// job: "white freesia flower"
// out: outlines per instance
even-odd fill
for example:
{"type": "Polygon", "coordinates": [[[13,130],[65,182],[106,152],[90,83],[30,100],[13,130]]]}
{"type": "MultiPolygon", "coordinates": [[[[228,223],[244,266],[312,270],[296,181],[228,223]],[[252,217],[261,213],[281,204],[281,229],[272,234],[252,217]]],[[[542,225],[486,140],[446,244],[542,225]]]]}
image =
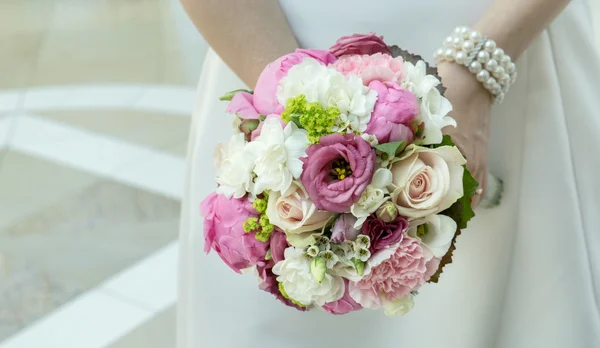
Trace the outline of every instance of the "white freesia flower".
{"type": "Polygon", "coordinates": [[[244,134],[234,134],[227,145],[219,144],[215,151],[215,166],[217,170],[216,180],[219,185],[216,192],[224,195],[229,198],[240,198],[253,189],[252,174],[254,167],[252,159],[247,156],[246,148],[247,144],[244,138],[244,134]]]}
{"type": "Polygon", "coordinates": [[[435,257],[442,258],[448,251],[457,228],[456,222],[450,217],[443,215],[430,215],[424,218],[411,221],[407,233],[409,236],[417,239],[431,250],[435,257]],[[423,227],[419,228],[420,225],[424,225],[423,227]]]}
{"type": "Polygon", "coordinates": [[[404,297],[393,301],[385,300],[383,301],[382,306],[384,309],[386,315],[391,316],[401,316],[407,314],[414,306],[414,300],[412,295],[409,294],[404,297]]]}
{"type": "Polygon", "coordinates": [[[270,190],[278,192],[286,191],[290,186],[293,180],[299,178],[302,172],[302,162],[299,158],[306,157],[306,150],[309,144],[306,131],[298,128],[293,122],[288,123],[283,129],[279,120],[275,118],[269,118],[264,122],[259,138],[247,144],[247,155],[254,159],[254,172],[257,176],[254,183],[253,193],[257,195],[266,190],[270,190]]]}
{"type": "Polygon", "coordinates": [[[335,131],[349,130],[362,132],[366,130],[369,121],[377,98],[377,92],[363,85],[361,78],[354,76],[347,77],[332,67],[325,66],[311,58],[305,58],[302,63],[293,66],[285,77],[280,80],[277,96],[280,104],[286,105],[288,99],[304,94],[308,102],[317,102],[326,107],[337,107],[341,113],[339,123],[335,131]]]}
{"type": "Polygon", "coordinates": [[[354,228],[360,228],[368,216],[374,213],[389,197],[385,195],[390,192],[385,188],[392,183],[392,174],[390,170],[386,168],[380,168],[375,171],[372,182],[366,188],[357,202],[351,206],[351,212],[357,219],[354,228]]]}
{"type": "Polygon", "coordinates": [[[441,130],[447,126],[451,126],[456,127],[456,121],[447,114],[452,110],[452,106],[448,100],[442,96],[436,87],[441,83],[435,76],[426,74],[426,64],[422,61],[418,61],[415,66],[409,62],[405,62],[405,67],[407,71],[403,84],[404,87],[416,95],[420,103],[420,113],[418,121],[424,122],[424,132],[422,138],[422,145],[436,144],[441,142],[443,135],[441,130]]]}
{"type": "Polygon", "coordinates": [[[344,281],[341,277],[332,275],[326,272],[320,284],[311,273],[310,265],[311,260],[302,249],[290,247],[284,251],[284,260],[277,263],[273,269],[273,273],[278,275],[277,281],[281,283],[288,296],[304,305],[309,305],[314,304],[322,306],[326,303],[339,300],[344,295],[345,287],[344,281]]]}

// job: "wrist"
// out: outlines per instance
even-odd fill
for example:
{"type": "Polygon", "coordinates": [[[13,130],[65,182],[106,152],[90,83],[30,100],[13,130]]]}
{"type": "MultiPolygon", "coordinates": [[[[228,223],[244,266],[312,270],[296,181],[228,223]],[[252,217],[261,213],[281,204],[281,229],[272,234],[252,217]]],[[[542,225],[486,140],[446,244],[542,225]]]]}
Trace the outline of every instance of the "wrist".
{"type": "Polygon", "coordinates": [[[472,101],[477,101],[477,103],[486,104],[491,106],[493,103],[493,95],[477,80],[475,75],[470,72],[467,67],[451,62],[444,61],[439,63],[437,67],[438,73],[442,79],[442,83],[447,89],[446,96],[452,103],[454,99],[460,98],[462,99],[466,97],[472,101]]]}

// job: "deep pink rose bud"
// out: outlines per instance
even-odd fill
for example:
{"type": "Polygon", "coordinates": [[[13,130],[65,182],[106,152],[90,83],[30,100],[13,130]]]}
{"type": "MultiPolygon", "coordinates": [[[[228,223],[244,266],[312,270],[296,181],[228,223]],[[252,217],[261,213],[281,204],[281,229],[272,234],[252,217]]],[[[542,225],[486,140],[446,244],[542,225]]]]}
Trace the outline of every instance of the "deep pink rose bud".
{"type": "Polygon", "coordinates": [[[238,273],[243,269],[257,264],[264,259],[269,244],[261,242],[255,239],[255,233],[246,233],[243,228],[243,223],[250,217],[257,217],[256,210],[253,208],[252,203],[245,199],[228,198],[222,195],[211,193],[201,204],[201,212],[204,219],[205,252],[209,252],[212,248],[228,266],[238,273]]]}
{"type": "Polygon", "coordinates": [[[362,193],[371,181],[374,173],[376,154],[374,149],[364,140],[359,136],[351,134],[331,134],[321,138],[319,144],[311,145],[307,150],[307,157],[304,163],[301,180],[308,194],[318,209],[338,213],[346,212],[355,202],[359,200],[362,193]]]}
{"type": "Polygon", "coordinates": [[[408,227],[408,221],[403,217],[398,217],[393,222],[387,223],[373,216],[369,216],[363,224],[362,227],[362,234],[369,236],[371,240],[370,252],[373,253],[378,250],[394,245],[402,241],[405,232],[408,227]]]}
{"type": "Polygon", "coordinates": [[[334,45],[328,50],[337,57],[345,55],[363,55],[365,54],[370,55],[378,53],[392,54],[388,46],[383,40],[383,36],[378,36],[374,33],[369,33],[367,34],[356,34],[349,36],[345,36],[338,39],[334,45]]]}
{"type": "Polygon", "coordinates": [[[365,132],[374,135],[380,143],[404,141],[407,145],[413,142],[414,136],[412,128],[415,121],[419,113],[419,104],[417,98],[409,91],[404,89],[394,82],[383,82],[375,80],[369,83],[369,88],[377,91],[378,97],[372,115],[365,132]]]}

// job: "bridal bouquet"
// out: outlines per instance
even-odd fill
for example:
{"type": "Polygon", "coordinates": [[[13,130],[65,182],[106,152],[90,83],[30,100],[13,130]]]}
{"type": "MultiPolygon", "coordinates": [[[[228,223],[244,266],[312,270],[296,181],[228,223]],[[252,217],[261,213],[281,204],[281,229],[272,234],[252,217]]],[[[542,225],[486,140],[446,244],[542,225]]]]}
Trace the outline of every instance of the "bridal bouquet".
{"type": "Polygon", "coordinates": [[[204,219],[205,251],[214,250],[229,267],[238,273],[252,268],[259,277],[259,288],[272,294],[287,305],[302,310],[320,308],[332,314],[342,314],[361,309],[383,309],[387,315],[403,315],[411,309],[419,289],[427,282],[437,282],[444,265],[451,261],[455,238],[474,215],[469,203],[478,185],[466,168],[466,159],[442,131],[445,126],[456,126],[455,120],[447,115],[452,109],[435,70],[422,60],[394,46],[388,47],[380,37],[370,34],[342,37],[329,51],[300,49],[269,64],[261,74],[254,91],[236,90],[220,98],[229,101],[227,112],[234,116],[234,133],[228,143],[216,148],[217,189],[201,203],[204,219]]]}

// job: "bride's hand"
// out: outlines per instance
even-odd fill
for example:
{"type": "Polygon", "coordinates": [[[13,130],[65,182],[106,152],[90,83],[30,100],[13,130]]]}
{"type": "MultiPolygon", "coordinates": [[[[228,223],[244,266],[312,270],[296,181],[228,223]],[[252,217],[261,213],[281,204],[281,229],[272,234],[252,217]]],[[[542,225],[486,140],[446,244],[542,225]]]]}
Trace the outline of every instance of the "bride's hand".
{"type": "Polygon", "coordinates": [[[472,203],[474,208],[479,204],[487,186],[487,162],[489,127],[489,123],[492,99],[490,94],[475,77],[465,67],[452,63],[439,63],[438,72],[446,89],[445,96],[453,105],[453,110],[450,115],[457,121],[458,127],[446,127],[443,132],[449,135],[468,160],[467,167],[479,183],[483,192],[474,196],[472,203]]]}

